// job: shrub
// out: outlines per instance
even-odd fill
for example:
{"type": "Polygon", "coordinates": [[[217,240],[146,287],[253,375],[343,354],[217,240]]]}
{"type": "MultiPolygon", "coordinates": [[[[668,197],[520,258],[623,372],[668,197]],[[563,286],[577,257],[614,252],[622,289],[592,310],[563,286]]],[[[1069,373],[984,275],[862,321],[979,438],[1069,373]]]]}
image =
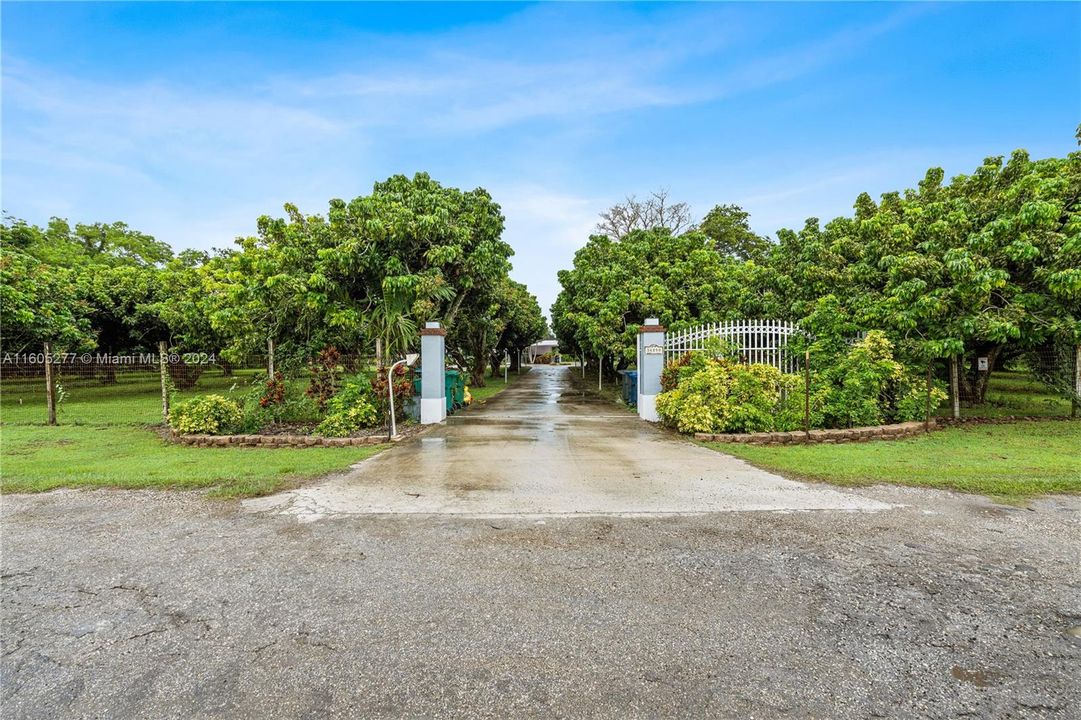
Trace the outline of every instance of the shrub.
{"type": "Polygon", "coordinates": [[[324,415],[319,409],[315,399],[302,392],[296,383],[289,383],[277,372],[275,379],[267,381],[256,381],[242,400],[243,414],[242,431],[248,433],[258,432],[271,423],[280,422],[311,423],[318,422],[324,415]]]}
{"type": "Polygon", "coordinates": [[[194,398],[174,406],[169,412],[169,423],[174,431],[184,434],[229,434],[235,432],[242,426],[243,414],[237,402],[216,394],[194,398]]]}
{"type": "Polygon", "coordinates": [[[821,401],[823,421],[828,427],[849,427],[878,425],[884,422],[888,405],[888,394],[904,376],[904,366],[893,358],[891,341],[880,331],[872,331],[853,345],[841,359],[818,376],[820,383],[825,386],[821,401]]]}
{"type": "MultiPolygon", "coordinates": [[[[757,432],[798,430],[804,427],[804,378],[798,375],[784,375],[769,365],[742,365],[722,356],[710,357],[711,352],[693,352],[669,364],[662,373],[662,392],[657,399],[657,409],[663,420],[683,432],[757,432]]],[[[820,369],[811,376],[810,427],[844,428],[923,419],[926,412],[927,392],[925,379],[911,372],[894,358],[892,345],[882,332],[872,331],[829,361],[819,358],[820,369]]],[[[933,408],[947,396],[941,384],[936,384],[930,393],[933,408]]]]}
{"type": "Polygon", "coordinates": [[[665,383],[673,388],[657,396],[657,409],[663,420],[683,432],[752,432],[790,429],[797,420],[792,409],[782,412],[787,390],[798,382],[798,378],[787,379],[775,368],[765,365],[742,365],[723,358],[709,358],[699,354],[692,354],[674,362],[665,383]]]}
{"type": "Polygon", "coordinates": [[[373,427],[378,424],[379,413],[372,399],[372,379],[365,375],[361,374],[343,380],[339,392],[327,401],[327,415],[315,430],[316,434],[331,437],[342,437],[347,436],[363,428],[373,427]]]}
{"type": "Polygon", "coordinates": [[[259,400],[260,407],[279,406],[285,403],[285,384],[281,372],[276,371],[272,377],[266,381],[263,393],[259,400]]]}
{"type": "MultiPolygon", "coordinates": [[[[896,422],[904,422],[918,420],[924,420],[926,416],[926,392],[925,380],[907,374],[900,385],[895,403],[895,410],[892,420],[896,422]]],[[[936,381],[932,387],[931,394],[931,407],[933,412],[948,396],[943,383],[936,381]]]]}
{"type": "MultiPolygon", "coordinates": [[[[394,383],[395,413],[397,421],[404,418],[406,402],[414,394],[412,371],[400,364],[394,371],[394,383]]],[[[370,397],[372,404],[377,408],[379,418],[387,418],[389,411],[389,403],[387,379],[388,368],[380,368],[370,379],[370,397]]]]}
{"type": "Polygon", "coordinates": [[[341,361],[341,355],[334,346],[327,346],[319,355],[315,362],[309,364],[310,382],[307,395],[315,400],[321,412],[326,410],[327,403],[338,392],[341,375],[344,371],[341,361]]]}

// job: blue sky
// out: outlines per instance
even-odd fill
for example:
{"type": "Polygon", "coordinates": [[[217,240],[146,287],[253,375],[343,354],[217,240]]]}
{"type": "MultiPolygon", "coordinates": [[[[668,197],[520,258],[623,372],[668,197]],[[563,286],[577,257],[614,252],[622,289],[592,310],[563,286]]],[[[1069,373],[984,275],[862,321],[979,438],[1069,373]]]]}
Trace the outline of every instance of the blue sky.
{"type": "Polygon", "coordinates": [[[323,213],[330,197],[353,198],[391,174],[425,170],[447,185],[487,188],[504,208],[507,239],[516,250],[514,277],[527,283],[547,310],[559,290],[555,271],[568,266],[604,208],[626,195],[664,187],[702,215],[716,203],[738,203],[750,212],[754,228],[764,234],[849,212],[856,195],[913,187],[929,165],[943,166],[948,175],[971,171],[983,157],[1025,147],[1036,156],[1063,155],[1075,148],[1074,131],[1081,118],[1081,4],[499,4],[191,3],[20,4],[2,4],[2,205],[5,212],[42,224],[52,215],[83,221],[123,220],[178,247],[227,247],[235,236],[252,234],[259,214],[280,214],[283,202],[296,202],[307,213],[323,213]]]}

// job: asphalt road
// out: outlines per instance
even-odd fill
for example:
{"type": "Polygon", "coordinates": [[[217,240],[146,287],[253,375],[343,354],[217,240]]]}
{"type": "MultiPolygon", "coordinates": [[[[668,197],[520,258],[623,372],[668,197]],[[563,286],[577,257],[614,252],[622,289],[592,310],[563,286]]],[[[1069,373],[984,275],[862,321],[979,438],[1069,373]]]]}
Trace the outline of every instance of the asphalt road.
{"type": "Polygon", "coordinates": [[[877,489],[860,494],[901,507],[889,512],[751,512],[623,518],[480,519],[446,515],[344,516],[307,524],[285,515],[253,514],[190,494],[95,491],[3,498],[2,699],[4,718],[634,717],[849,718],[1075,718],[1081,715],[1081,640],[1067,633],[1081,622],[1081,579],[1078,574],[1081,501],[1043,500],[1032,510],[1003,508],[978,499],[922,490],[877,489]]]}

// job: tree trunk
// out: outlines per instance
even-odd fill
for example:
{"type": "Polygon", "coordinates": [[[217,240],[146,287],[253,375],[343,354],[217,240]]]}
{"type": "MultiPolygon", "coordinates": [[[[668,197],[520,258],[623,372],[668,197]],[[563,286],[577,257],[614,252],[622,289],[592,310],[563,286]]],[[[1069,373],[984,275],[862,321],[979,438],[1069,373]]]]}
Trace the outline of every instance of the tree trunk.
{"type": "Polygon", "coordinates": [[[485,387],[484,377],[488,359],[487,330],[482,330],[480,335],[474,338],[475,341],[472,348],[472,361],[469,366],[471,375],[472,385],[479,387],[485,387]]]}
{"type": "Polygon", "coordinates": [[[115,365],[107,362],[104,364],[98,366],[99,379],[102,384],[109,385],[117,384],[117,374],[115,365]]]}
{"type": "Polygon", "coordinates": [[[986,395],[989,384],[991,369],[995,367],[995,361],[1001,346],[993,345],[978,346],[974,353],[969,357],[968,367],[960,373],[960,395],[963,402],[968,406],[974,406],[983,405],[986,401],[986,395]],[[987,370],[980,371],[979,366],[979,357],[987,357],[987,370]]]}
{"type": "Polygon", "coordinates": [[[486,384],[484,379],[486,366],[486,356],[483,352],[473,356],[473,361],[470,366],[471,384],[476,387],[485,387],[486,384]]]}
{"type": "Polygon", "coordinates": [[[191,389],[195,387],[197,381],[203,372],[205,366],[200,364],[192,365],[187,364],[182,358],[179,358],[177,363],[168,363],[168,372],[175,386],[179,389],[191,389]]]}

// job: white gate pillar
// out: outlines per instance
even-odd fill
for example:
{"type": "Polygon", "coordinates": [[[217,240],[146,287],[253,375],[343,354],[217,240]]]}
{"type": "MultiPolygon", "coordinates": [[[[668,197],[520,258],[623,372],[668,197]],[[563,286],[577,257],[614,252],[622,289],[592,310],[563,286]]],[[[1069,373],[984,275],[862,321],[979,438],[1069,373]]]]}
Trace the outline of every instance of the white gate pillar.
{"type": "Polygon", "coordinates": [[[651,422],[658,422],[660,418],[656,410],[656,397],[661,391],[661,375],[664,367],[665,351],[665,328],[660,325],[658,318],[647,318],[644,325],[640,326],[638,340],[638,384],[637,403],[638,413],[641,419],[651,422]]]}
{"type": "Polygon", "coordinates": [[[434,424],[443,421],[446,417],[445,356],[445,340],[446,330],[437,322],[428,322],[420,332],[421,340],[421,394],[420,407],[422,424],[434,424]]]}

